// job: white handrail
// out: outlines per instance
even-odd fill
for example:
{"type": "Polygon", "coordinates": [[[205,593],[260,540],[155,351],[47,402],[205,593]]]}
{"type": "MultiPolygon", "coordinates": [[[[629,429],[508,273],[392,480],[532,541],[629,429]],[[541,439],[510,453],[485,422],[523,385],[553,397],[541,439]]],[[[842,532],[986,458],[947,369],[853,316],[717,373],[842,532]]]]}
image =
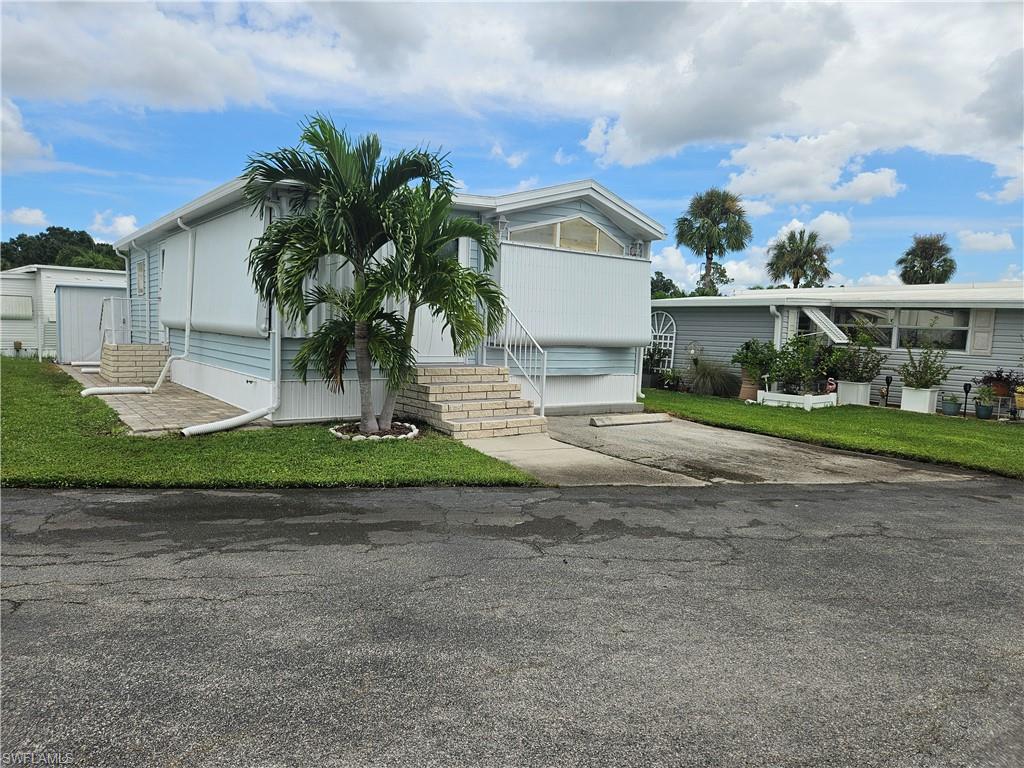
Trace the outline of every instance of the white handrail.
{"type": "Polygon", "coordinates": [[[545,412],[545,397],[547,370],[547,352],[536,340],[516,314],[509,307],[505,321],[497,331],[489,335],[485,341],[486,348],[502,349],[504,366],[509,367],[510,360],[521,376],[525,378],[537,395],[539,407],[539,415],[543,416],[545,412]]]}

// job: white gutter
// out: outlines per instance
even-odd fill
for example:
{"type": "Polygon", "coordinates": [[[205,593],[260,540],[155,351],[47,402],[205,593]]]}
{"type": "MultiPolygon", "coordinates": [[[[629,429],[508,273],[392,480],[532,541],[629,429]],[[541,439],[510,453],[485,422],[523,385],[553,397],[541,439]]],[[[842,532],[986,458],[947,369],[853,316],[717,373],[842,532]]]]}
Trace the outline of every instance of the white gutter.
{"type": "Polygon", "coordinates": [[[773,342],[776,349],[781,349],[781,315],[774,304],[770,304],[769,309],[770,313],[774,316],[774,335],[773,342]]]}
{"type": "Polygon", "coordinates": [[[189,233],[187,269],[186,318],[184,349],[182,355],[173,355],[168,358],[155,384],[151,387],[134,386],[130,387],[94,387],[81,390],[81,396],[120,394],[152,394],[162,385],[174,361],[185,359],[189,353],[192,324],[192,309],[195,255],[195,233],[193,228],[185,225],[179,216],[176,224],[184,231],[189,233]]]}

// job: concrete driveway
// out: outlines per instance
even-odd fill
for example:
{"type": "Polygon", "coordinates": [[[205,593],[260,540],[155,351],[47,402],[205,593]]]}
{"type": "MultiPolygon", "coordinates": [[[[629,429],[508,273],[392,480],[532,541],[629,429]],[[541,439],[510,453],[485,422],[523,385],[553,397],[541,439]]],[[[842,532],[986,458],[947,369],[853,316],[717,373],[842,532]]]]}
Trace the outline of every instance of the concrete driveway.
{"type": "Polygon", "coordinates": [[[969,471],[835,450],[772,437],[713,427],[673,418],[666,422],[592,428],[589,416],[548,416],[548,429],[552,438],[558,441],[692,480],[719,483],[798,483],[928,482],[964,480],[978,475],[969,471]]]}
{"type": "Polygon", "coordinates": [[[1015,766],[1024,764],[1024,642],[1021,637],[1024,485],[987,478],[946,484],[813,485],[715,485],[695,488],[469,489],[287,492],[32,492],[6,489],[3,498],[2,735],[4,753],[69,754],[75,766],[683,766],[1015,766]]]}

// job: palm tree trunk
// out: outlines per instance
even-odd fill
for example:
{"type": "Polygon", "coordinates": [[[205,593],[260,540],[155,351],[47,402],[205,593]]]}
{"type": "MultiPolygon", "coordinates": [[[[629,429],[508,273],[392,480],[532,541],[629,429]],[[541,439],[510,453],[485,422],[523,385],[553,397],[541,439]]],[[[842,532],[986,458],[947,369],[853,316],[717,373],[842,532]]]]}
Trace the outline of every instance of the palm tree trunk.
{"type": "Polygon", "coordinates": [[[703,278],[703,286],[710,295],[713,291],[713,284],[712,275],[714,255],[712,251],[706,252],[706,257],[703,278]]]}
{"type": "Polygon", "coordinates": [[[369,433],[379,431],[372,396],[372,368],[368,345],[369,329],[368,323],[364,321],[355,323],[355,334],[354,345],[360,400],[360,409],[361,413],[360,432],[369,433]]]}
{"type": "MultiPolygon", "coordinates": [[[[394,412],[399,391],[396,389],[389,389],[386,396],[383,408],[379,417],[379,427],[382,431],[391,429],[394,412]]],[[[414,329],[416,313],[419,305],[410,303],[406,324],[404,340],[406,348],[411,348],[413,340],[414,329]]]]}

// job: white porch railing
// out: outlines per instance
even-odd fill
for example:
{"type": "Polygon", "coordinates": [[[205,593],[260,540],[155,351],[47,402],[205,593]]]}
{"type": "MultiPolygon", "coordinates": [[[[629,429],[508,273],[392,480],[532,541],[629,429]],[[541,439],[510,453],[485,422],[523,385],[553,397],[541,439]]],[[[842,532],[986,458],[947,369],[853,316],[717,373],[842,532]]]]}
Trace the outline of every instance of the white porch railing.
{"type": "MultiPolygon", "coordinates": [[[[510,374],[524,377],[536,394],[540,416],[545,414],[545,394],[547,370],[547,351],[543,349],[515,313],[508,308],[504,324],[498,329],[488,336],[484,343],[485,351],[489,349],[501,350],[503,358],[503,365],[509,368],[510,374]]],[[[491,361],[485,356],[485,363],[491,361]]]]}
{"type": "MultiPolygon", "coordinates": [[[[141,338],[144,333],[146,342],[153,339],[153,309],[159,300],[135,297],[109,297],[103,300],[100,318],[100,327],[104,343],[121,344],[131,344],[133,328],[141,338]]],[[[164,327],[159,326],[156,335],[158,343],[166,341],[166,333],[164,327]]]]}

